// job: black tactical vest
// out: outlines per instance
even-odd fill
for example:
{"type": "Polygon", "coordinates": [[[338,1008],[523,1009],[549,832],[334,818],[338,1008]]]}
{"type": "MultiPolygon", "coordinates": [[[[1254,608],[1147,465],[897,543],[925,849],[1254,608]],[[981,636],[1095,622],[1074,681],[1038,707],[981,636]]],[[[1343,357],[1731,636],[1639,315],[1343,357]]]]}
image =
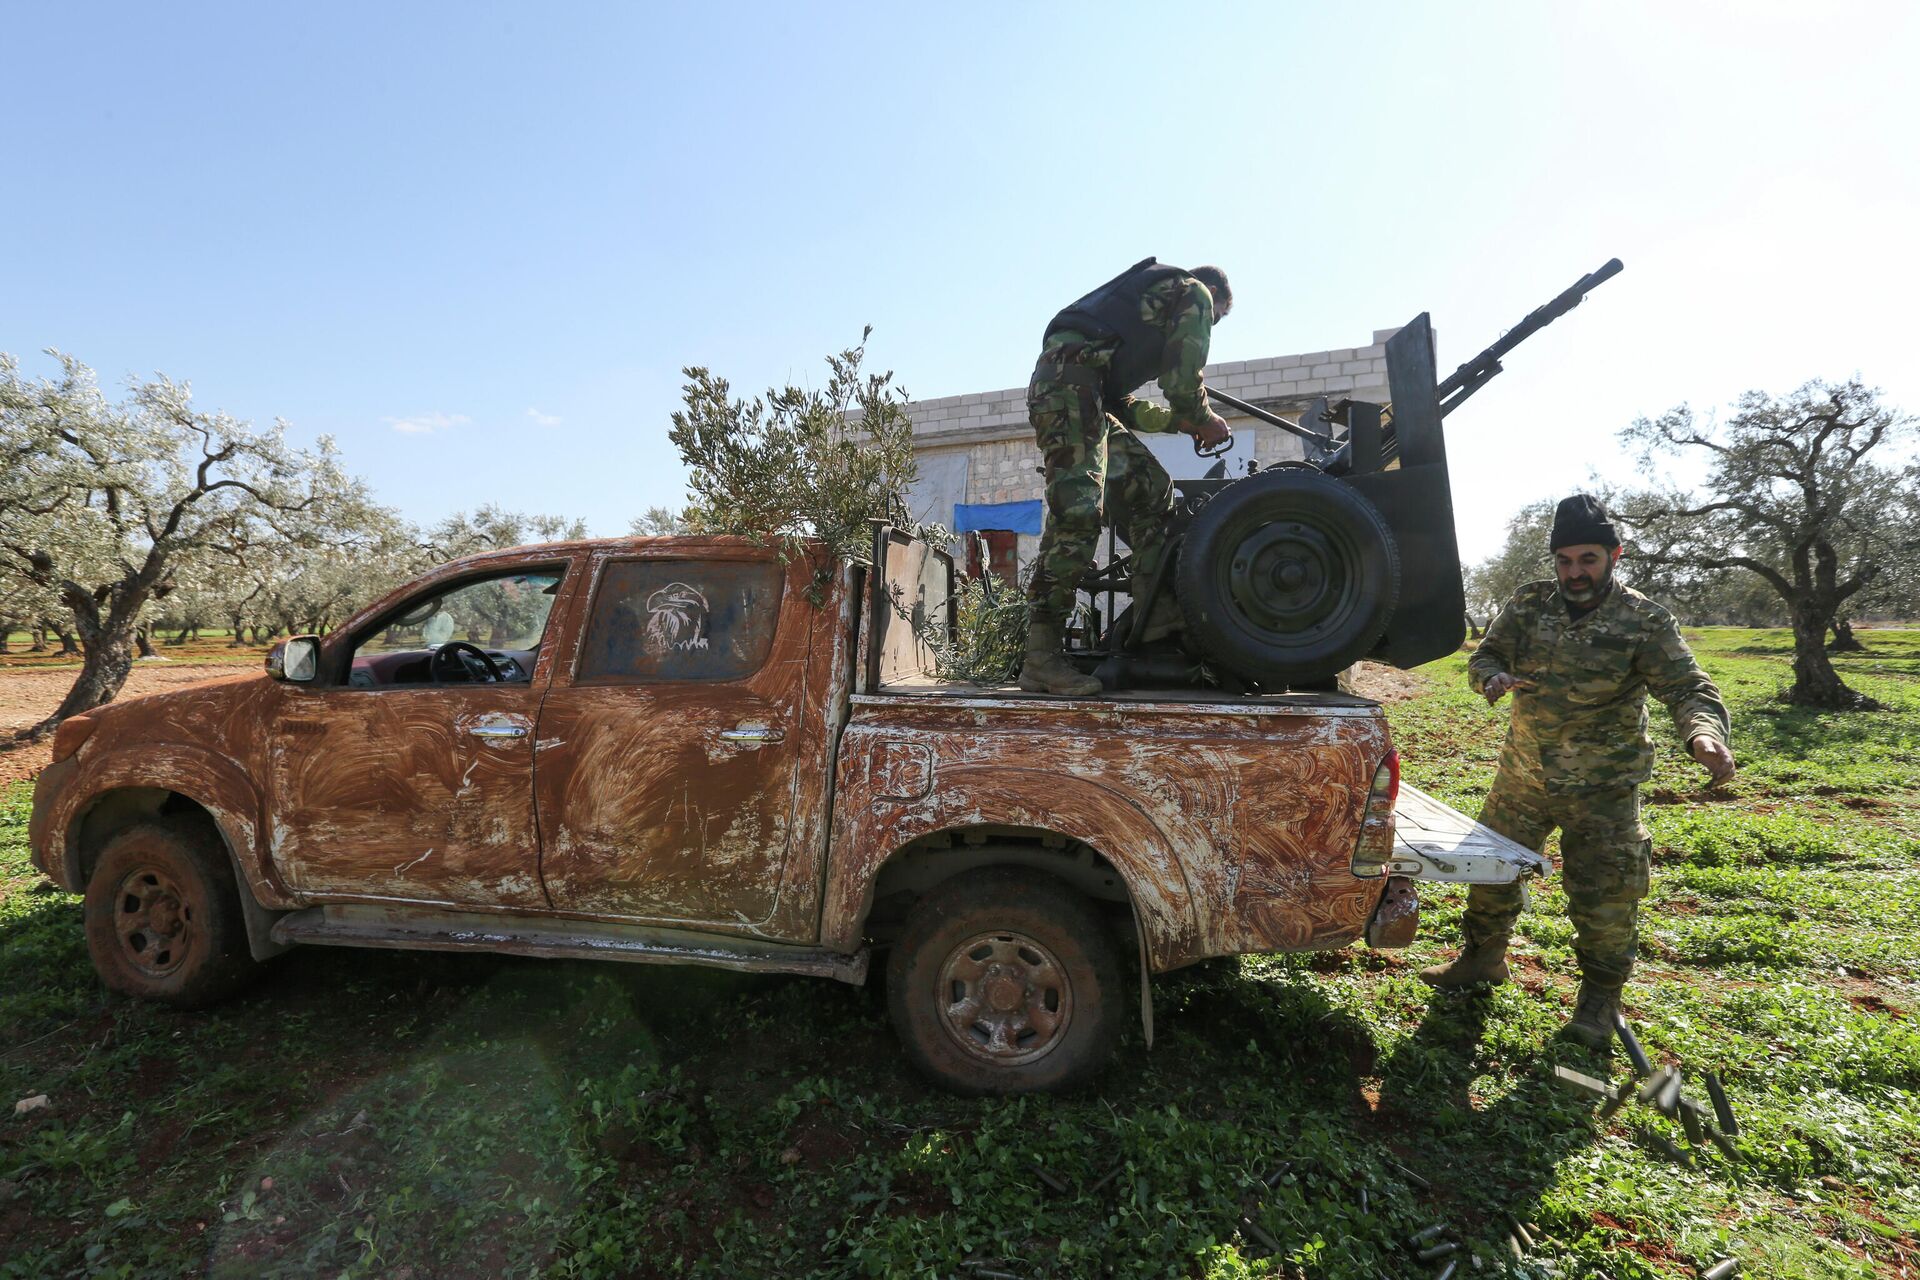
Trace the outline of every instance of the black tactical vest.
{"type": "Polygon", "coordinates": [[[1069,329],[1099,343],[1116,337],[1119,343],[1109,362],[1102,389],[1105,398],[1114,403],[1160,374],[1167,335],[1140,317],[1141,300],[1147,289],[1166,280],[1186,276],[1188,272],[1148,257],[1059,312],[1048,325],[1046,335],[1069,329]]]}

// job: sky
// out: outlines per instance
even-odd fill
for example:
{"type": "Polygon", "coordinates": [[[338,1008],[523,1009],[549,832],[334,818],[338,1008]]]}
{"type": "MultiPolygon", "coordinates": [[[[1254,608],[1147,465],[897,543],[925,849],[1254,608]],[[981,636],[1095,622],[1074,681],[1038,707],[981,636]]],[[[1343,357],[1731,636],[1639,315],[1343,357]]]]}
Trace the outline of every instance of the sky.
{"type": "Polygon", "coordinates": [[[1618,255],[1627,270],[1509,358],[1508,371],[1447,422],[1463,556],[1491,555],[1521,505],[1634,472],[1614,434],[1639,416],[1857,374],[1919,412],[1920,5],[1648,3],[849,5],[44,5],[2,0],[0,348],[51,374],[50,346],[80,357],[111,387],[157,371],[192,382],[198,402],[262,424],[283,418],[297,441],[330,434],[379,499],[419,521],[484,504],[583,517],[601,535],[683,495],[684,473],[665,434],[688,365],[708,366],[743,392],[825,380],[824,358],[873,327],[868,358],[923,399],[1023,384],[1052,312],[1139,257],[1224,266],[1236,297],[1211,352],[1221,362],[1353,345],[1429,310],[1447,370],[1582,274],[1618,255]]]}

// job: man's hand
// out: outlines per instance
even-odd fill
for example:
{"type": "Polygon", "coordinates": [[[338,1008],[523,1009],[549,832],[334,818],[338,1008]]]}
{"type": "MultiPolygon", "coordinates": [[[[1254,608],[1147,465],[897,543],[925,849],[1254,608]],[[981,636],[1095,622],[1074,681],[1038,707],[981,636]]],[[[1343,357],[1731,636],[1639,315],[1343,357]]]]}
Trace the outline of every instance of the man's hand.
{"type": "Polygon", "coordinates": [[[1209,412],[1207,420],[1197,424],[1189,423],[1186,428],[1189,434],[1193,436],[1200,447],[1207,448],[1214,448],[1231,437],[1231,430],[1225,420],[1218,413],[1209,412]]]}
{"type": "Polygon", "coordinates": [[[1498,703],[1509,691],[1517,689],[1530,690],[1536,687],[1533,681],[1515,677],[1505,672],[1500,672],[1489,678],[1483,688],[1483,693],[1490,706],[1498,703]]]}
{"type": "Polygon", "coordinates": [[[1718,786],[1731,779],[1736,770],[1736,763],[1730,750],[1724,743],[1702,734],[1694,738],[1690,745],[1690,753],[1697,762],[1706,767],[1710,775],[1709,786],[1718,786]]]}

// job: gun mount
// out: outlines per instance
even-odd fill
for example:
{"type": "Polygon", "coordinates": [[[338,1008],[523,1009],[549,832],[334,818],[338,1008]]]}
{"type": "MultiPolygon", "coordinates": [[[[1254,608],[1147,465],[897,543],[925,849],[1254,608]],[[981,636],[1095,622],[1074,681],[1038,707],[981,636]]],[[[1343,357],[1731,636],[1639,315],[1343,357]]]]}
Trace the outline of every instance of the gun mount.
{"type": "MultiPolygon", "coordinates": [[[[1438,379],[1431,318],[1422,312],[1385,342],[1389,402],[1314,400],[1296,422],[1237,398],[1210,391],[1219,402],[1306,440],[1306,458],[1237,476],[1179,482],[1172,545],[1161,573],[1108,628],[1102,640],[1075,655],[1111,688],[1197,676],[1200,665],[1230,687],[1321,687],[1362,657],[1409,668],[1453,652],[1465,637],[1465,607],[1443,427],[1443,420],[1502,370],[1501,359],[1623,269],[1614,258],[1538,308],[1446,378],[1438,379]],[[1156,650],[1130,643],[1130,615],[1142,615],[1160,592],[1172,589],[1188,625],[1182,645],[1156,650]]],[[[1127,580],[1124,559],[1084,582],[1082,589],[1111,592],[1127,580]]]]}

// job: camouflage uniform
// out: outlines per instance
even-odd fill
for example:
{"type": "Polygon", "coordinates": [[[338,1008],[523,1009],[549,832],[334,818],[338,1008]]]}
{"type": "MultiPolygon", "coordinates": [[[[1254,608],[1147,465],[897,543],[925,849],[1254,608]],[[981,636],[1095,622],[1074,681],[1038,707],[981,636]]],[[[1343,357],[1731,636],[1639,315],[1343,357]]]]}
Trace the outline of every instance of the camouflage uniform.
{"type": "MultiPolygon", "coordinates": [[[[1477,693],[1499,672],[1534,682],[1534,689],[1515,688],[1510,727],[1481,822],[1538,851],[1556,826],[1562,830],[1561,870],[1584,978],[1605,988],[1623,985],[1635,961],[1638,901],[1648,893],[1650,840],[1640,820],[1638,786],[1651,775],[1654,758],[1645,700],[1648,690],[1670,709],[1682,743],[1703,736],[1725,743],[1730,735],[1730,719],[1715,683],[1696,663],[1669,611],[1616,580],[1595,609],[1572,621],[1556,581],[1524,585],[1493,622],[1468,666],[1469,683],[1477,693]]],[[[1517,885],[1472,887],[1463,927],[1469,946],[1508,936],[1522,908],[1523,890],[1517,885]]]]}
{"type": "Polygon", "coordinates": [[[1141,316],[1166,336],[1158,385],[1169,403],[1165,408],[1129,395],[1107,404],[1100,385],[1115,344],[1091,342],[1085,335],[1064,329],[1049,334],[1028,390],[1029,418],[1044,461],[1047,516],[1028,593],[1035,619],[1061,625],[1073,608],[1078,581],[1094,561],[1102,524],[1110,522],[1132,550],[1134,581],[1144,582],[1157,568],[1165,552],[1167,524],[1173,508],[1172,480],[1135,433],[1166,433],[1206,421],[1210,413],[1201,372],[1207,358],[1214,313],[1212,297],[1204,285],[1184,276],[1149,287],[1142,296],[1141,316]]]}

